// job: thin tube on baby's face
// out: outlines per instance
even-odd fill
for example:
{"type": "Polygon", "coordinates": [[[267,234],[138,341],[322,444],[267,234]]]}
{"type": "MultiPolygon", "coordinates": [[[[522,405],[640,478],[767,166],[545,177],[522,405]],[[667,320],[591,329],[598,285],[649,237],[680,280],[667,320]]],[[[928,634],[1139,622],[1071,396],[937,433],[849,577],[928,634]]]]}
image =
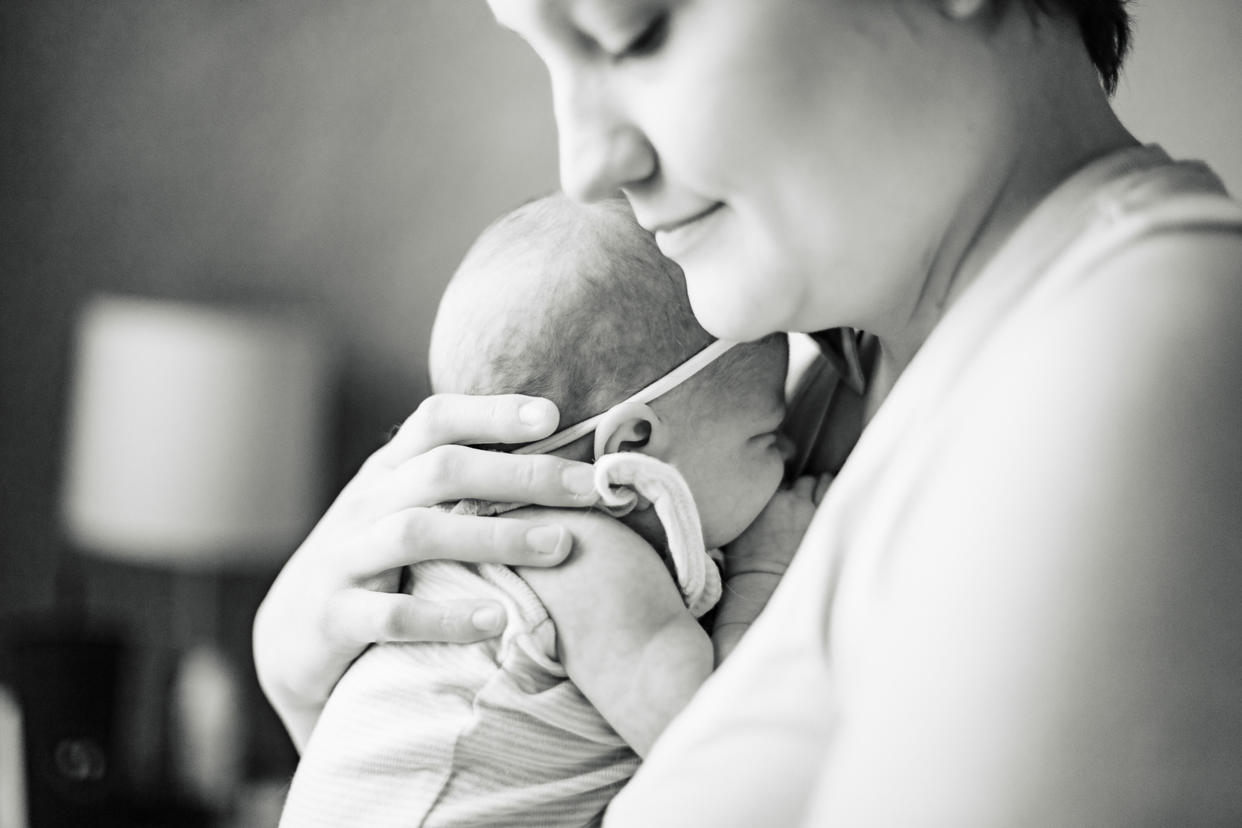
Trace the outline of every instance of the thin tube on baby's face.
{"type": "MultiPolygon", "coordinates": [[[[662,396],[697,374],[735,346],[735,342],[718,339],[664,375],[624,400],[617,402],[612,408],[629,403],[648,403],[662,396]]],[[[547,453],[570,444],[595,430],[601,420],[607,415],[606,411],[560,431],[542,440],[526,445],[514,450],[518,454],[538,454],[547,453]]]]}

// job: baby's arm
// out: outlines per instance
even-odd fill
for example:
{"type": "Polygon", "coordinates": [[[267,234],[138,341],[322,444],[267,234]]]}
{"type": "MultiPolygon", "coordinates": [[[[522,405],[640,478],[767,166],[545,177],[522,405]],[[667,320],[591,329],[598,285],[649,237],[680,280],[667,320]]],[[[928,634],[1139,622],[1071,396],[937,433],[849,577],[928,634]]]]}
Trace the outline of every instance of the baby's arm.
{"type": "Polygon", "coordinates": [[[557,521],[574,534],[575,546],[565,563],[554,569],[520,568],[519,572],[544,603],[557,628],[558,655],[572,681],[626,742],[643,757],[667,725],[686,706],[713,668],[712,642],[684,605],[676,585],[658,554],[637,534],[614,519],[595,512],[533,509],[523,510],[521,516],[557,521]]]}

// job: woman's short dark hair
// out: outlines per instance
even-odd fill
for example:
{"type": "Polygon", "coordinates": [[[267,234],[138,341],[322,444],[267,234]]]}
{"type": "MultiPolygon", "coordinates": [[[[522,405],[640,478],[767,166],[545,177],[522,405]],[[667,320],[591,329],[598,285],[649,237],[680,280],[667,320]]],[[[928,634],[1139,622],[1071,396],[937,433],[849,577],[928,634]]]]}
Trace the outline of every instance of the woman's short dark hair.
{"type": "Polygon", "coordinates": [[[1076,18],[1085,47],[1100,76],[1103,87],[1110,95],[1115,91],[1123,62],[1130,44],[1131,34],[1130,19],[1126,6],[1130,0],[1024,0],[1045,13],[1064,13],[1076,18]]]}

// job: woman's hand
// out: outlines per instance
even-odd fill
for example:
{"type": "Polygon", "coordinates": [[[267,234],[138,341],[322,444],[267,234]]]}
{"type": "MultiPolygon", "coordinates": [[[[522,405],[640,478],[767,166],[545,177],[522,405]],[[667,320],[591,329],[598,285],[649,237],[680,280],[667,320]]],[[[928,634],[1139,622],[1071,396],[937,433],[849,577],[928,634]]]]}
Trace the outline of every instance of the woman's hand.
{"type": "Polygon", "coordinates": [[[717,666],[729,654],[764,607],[798,548],[809,524],[832,479],[830,474],[800,477],[790,488],[777,491],[754,522],[725,549],[724,589],[714,620],[712,636],[717,666]]]}
{"type": "Polygon", "coordinates": [[[396,593],[401,567],[429,559],[494,562],[527,567],[559,564],[572,548],[572,537],[560,525],[509,518],[452,515],[429,506],[466,497],[581,508],[595,501],[591,466],[546,455],[516,455],[466,448],[463,443],[524,443],[550,434],[558,423],[556,407],[547,400],[520,396],[478,397],[440,394],[426,399],[389,442],[370,456],[281,571],[256,614],[253,643],[259,682],[301,750],[332,688],[352,661],[372,642],[411,641],[466,642],[494,636],[505,627],[502,606],[492,600],[433,603],[396,593]]]}

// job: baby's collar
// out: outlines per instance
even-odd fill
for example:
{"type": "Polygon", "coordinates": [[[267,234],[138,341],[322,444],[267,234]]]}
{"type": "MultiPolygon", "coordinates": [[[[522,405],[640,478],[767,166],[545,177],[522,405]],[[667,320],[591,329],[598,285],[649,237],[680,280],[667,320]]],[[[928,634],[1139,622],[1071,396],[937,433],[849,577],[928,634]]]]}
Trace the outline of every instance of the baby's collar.
{"type": "Polygon", "coordinates": [[[648,403],[662,396],[686,381],[709,365],[734,346],[737,342],[726,340],[716,340],[672,370],[608,410],[566,428],[548,437],[513,450],[518,454],[538,454],[547,453],[570,444],[595,430],[599,423],[613,408],[630,403],[648,403]]]}

